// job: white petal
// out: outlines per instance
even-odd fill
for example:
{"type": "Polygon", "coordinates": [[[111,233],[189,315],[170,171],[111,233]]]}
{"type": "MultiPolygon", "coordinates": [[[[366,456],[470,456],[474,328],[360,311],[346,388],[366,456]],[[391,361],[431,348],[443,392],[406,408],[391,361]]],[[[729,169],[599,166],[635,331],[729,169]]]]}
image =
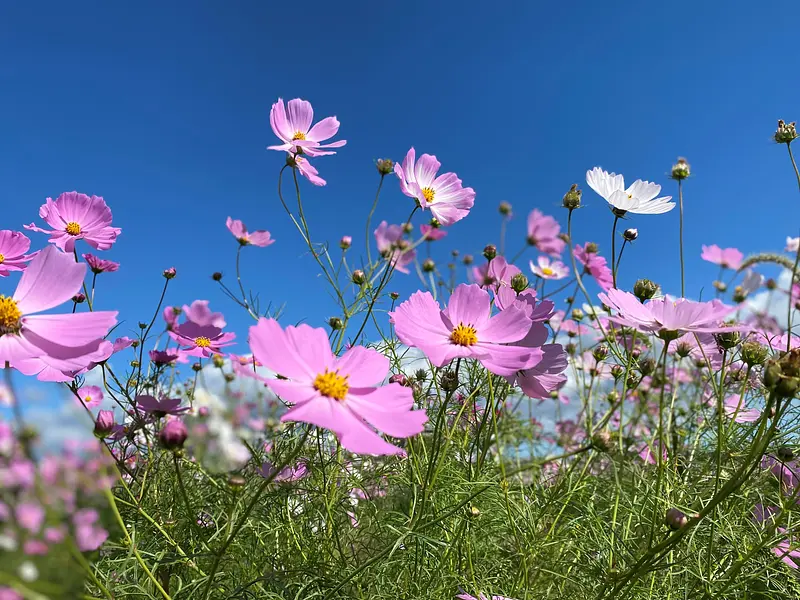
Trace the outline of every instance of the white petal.
{"type": "Polygon", "coordinates": [[[627,193],[635,198],[638,198],[641,203],[652,200],[654,198],[660,193],[661,189],[660,185],[647,181],[637,180],[628,188],[627,193]]]}
{"type": "Polygon", "coordinates": [[[617,190],[607,198],[608,202],[617,209],[632,212],[639,212],[637,209],[639,205],[638,199],[629,197],[625,191],[617,190]]]}
{"type": "Polygon", "coordinates": [[[671,196],[657,198],[647,202],[639,203],[638,207],[630,211],[637,214],[662,214],[670,211],[675,207],[675,203],[671,201],[671,196]]]}

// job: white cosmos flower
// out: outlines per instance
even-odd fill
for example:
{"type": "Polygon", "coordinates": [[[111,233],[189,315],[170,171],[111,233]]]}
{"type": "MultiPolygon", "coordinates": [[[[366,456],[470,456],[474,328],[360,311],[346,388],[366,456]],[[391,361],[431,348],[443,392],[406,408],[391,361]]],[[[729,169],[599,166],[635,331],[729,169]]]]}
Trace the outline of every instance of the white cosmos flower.
{"type": "Polygon", "coordinates": [[[623,213],[628,212],[639,214],[663,214],[673,209],[675,205],[671,200],[671,196],[657,198],[662,186],[647,181],[637,180],[625,190],[624,176],[613,173],[609,173],[596,166],[586,174],[587,184],[610,204],[612,208],[623,213]]]}
{"type": "Polygon", "coordinates": [[[797,252],[800,245],[800,237],[794,238],[787,236],[786,240],[786,244],[785,251],[788,252],[797,252]]]}

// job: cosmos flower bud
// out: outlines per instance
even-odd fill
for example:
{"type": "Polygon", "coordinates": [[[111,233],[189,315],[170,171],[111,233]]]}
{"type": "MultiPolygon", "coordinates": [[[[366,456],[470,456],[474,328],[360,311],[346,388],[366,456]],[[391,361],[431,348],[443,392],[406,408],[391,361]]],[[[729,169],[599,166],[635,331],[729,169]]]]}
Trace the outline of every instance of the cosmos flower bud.
{"type": "MultiPolygon", "coordinates": [[[[721,348],[728,350],[737,347],[741,341],[741,335],[739,331],[725,331],[714,334],[714,336],[717,343],[721,348]]],[[[723,327],[730,327],[734,325],[732,322],[723,323],[723,327]]]]}
{"type": "Polygon", "coordinates": [[[611,373],[616,382],[624,375],[625,369],[622,365],[616,364],[611,367],[611,373]]]}
{"type": "Polygon", "coordinates": [[[735,286],[732,296],[732,300],[736,303],[741,303],[745,301],[747,297],[745,290],[740,286],[735,286]]]}
{"type": "Polygon", "coordinates": [[[565,350],[570,356],[574,356],[576,352],[576,346],[575,344],[570,342],[570,343],[566,344],[565,349],[565,350]]]}
{"type": "Polygon", "coordinates": [[[584,312],[579,308],[576,308],[572,310],[571,315],[572,319],[579,322],[579,321],[583,320],[585,316],[584,312]]]}
{"type": "Polygon", "coordinates": [[[358,285],[363,285],[366,281],[366,277],[365,273],[361,270],[354,270],[351,276],[352,282],[358,285]]]}
{"type": "Polygon", "coordinates": [[[79,304],[85,302],[86,298],[84,294],[79,292],[74,296],[72,297],[72,301],[77,304],[79,304]]]}
{"type": "Polygon", "coordinates": [[[795,456],[793,451],[791,447],[785,446],[780,446],[777,450],[777,455],[780,460],[787,461],[793,460],[794,456],[795,456]]]}
{"type": "Polygon", "coordinates": [[[422,270],[427,273],[433,272],[435,269],[435,263],[432,259],[428,258],[423,262],[422,266],[422,270]]]}
{"type": "Polygon", "coordinates": [[[328,321],[328,323],[332,330],[338,330],[342,329],[343,325],[343,323],[341,319],[337,317],[331,317],[328,321]]]}
{"type": "Polygon", "coordinates": [[[551,399],[556,400],[559,398],[559,391],[557,390],[551,390],[549,395],[551,399]]]}
{"type": "Polygon", "coordinates": [[[340,245],[341,250],[346,250],[350,248],[352,244],[352,237],[350,236],[343,236],[340,240],[339,246],[340,245]]]}
{"type": "Polygon", "coordinates": [[[241,492],[244,488],[246,484],[246,479],[242,476],[237,474],[233,474],[228,477],[227,482],[228,486],[232,491],[237,492],[241,492]]]}
{"type": "Polygon", "coordinates": [[[210,413],[210,411],[208,407],[203,406],[198,409],[198,415],[201,417],[207,417],[210,413]]]}
{"type": "Polygon", "coordinates": [[[721,281],[715,280],[712,284],[715,289],[721,293],[723,293],[727,291],[727,284],[721,281]]]}
{"type": "Polygon", "coordinates": [[[440,385],[442,389],[446,392],[451,392],[455,391],[458,387],[459,383],[457,374],[451,369],[446,369],[448,370],[443,371],[440,377],[440,385]]]}
{"type": "Polygon", "coordinates": [[[573,184],[568,192],[564,196],[562,200],[562,206],[570,210],[574,210],[580,208],[581,204],[581,192],[578,188],[577,184],[573,184]]]}
{"type": "Polygon", "coordinates": [[[140,341],[138,340],[133,340],[131,343],[131,347],[135,349],[136,348],[140,345],[140,341]]]}
{"type": "Polygon", "coordinates": [[[223,275],[221,272],[214,272],[211,277],[212,279],[213,280],[218,282],[219,281],[222,279],[223,275]]]}
{"type": "Polygon", "coordinates": [[[497,251],[496,246],[490,244],[486,245],[483,251],[483,256],[488,260],[494,259],[497,255],[497,251]]]}
{"type": "Polygon", "coordinates": [[[623,237],[626,241],[631,242],[638,238],[638,230],[635,228],[627,228],[623,233],[623,237]]]}
{"type": "Polygon", "coordinates": [[[202,364],[199,362],[195,362],[197,363],[193,363],[191,368],[192,368],[193,371],[198,372],[201,370],[202,370],[202,364]]]}
{"type": "Polygon", "coordinates": [[[474,260],[472,255],[467,254],[463,257],[462,261],[465,266],[468,266],[472,264],[474,260]]]}
{"type": "Polygon", "coordinates": [[[630,372],[626,381],[626,388],[629,390],[635,389],[638,385],[640,381],[638,377],[634,372],[630,372]]]}
{"type": "Polygon", "coordinates": [[[138,360],[133,360],[129,363],[131,367],[135,369],[139,367],[140,364],[138,360]]]}
{"type": "Polygon", "coordinates": [[[681,511],[675,508],[671,508],[666,512],[665,523],[672,530],[676,531],[687,525],[688,519],[686,515],[681,511]]]}
{"type": "Polygon", "coordinates": [[[188,435],[187,428],[181,419],[171,419],[163,426],[158,435],[161,445],[168,450],[174,450],[182,448],[188,435]]]}
{"type": "Polygon", "coordinates": [[[391,292],[389,295],[392,300],[397,300],[399,297],[399,293],[395,292],[391,292]]]}
{"type": "Polygon", "coordinates": [[[232,373],[225,373],[223,376],[224,380],[229,383],[233,382],[235,379],[235,375],[232,373]]]}
{"type": "Polygon", "coordinates": [[[432,228],[437,229],[441,227],[441,223],[438,219],[434,217],[433,219],[432,217],[429,223],[432,228]]]}
{"type": "Polygon", "coordinates": [[[680,342],[676,347],[675,351],[678,357],[684,358],[690,355],[692,348],[692,346],[686,342],[680,342]]]}
{"type": "Polygon", "coordinates": [[[676,164],[672,166],[671,174],[671,178],[679,181],[688,178],[690,175],[690,166],[685,158],[679,157],[676,164]]]}
{"type": "Polygon", "coordinates": [[[510,203],[504,201],[499,204],[499,205],[498,209],[501,215],[505,216],[509,216],[510,215],[512,211],[512,207],[510,203]]]}
{"type": "Polygon", "coordinates": [[[601,344],[597,346],[593,349],[592,354],[596,361],[601,361],[605,359],[608,355],[609,351],[607,346],[601,344]]]}
{"type": "Polygon", "coordinates": [[[96,419],[94,429],[94,435],[101,439],[107,437],[113,429],[115,423],[114,420],[113,412],[109,410],[100,410],[96,419]]]}
{"type": "Polygon", "coordinates": [[[428,372],[424,369],[418,369],[415,373],[415,379],[420,382],[424,382],[427,378],[428,372]]]}
{"type": "Polygon", "coordinates": [[[570,238],[569,235],[565,232],[560,232],[557,237],[562,241],[567,244],[571,243],[570,242],[570,238]]]}
{"type": "Polygon", "coordinates": [[[742,344],[740,351],[742,361],[747,365],[751,367],[763,364],[766,360],[769,352],[766,347],[754,341],[747,341],[742,344]]]}
{"type": "Polygon", "coordinates": [[[607,453],[613,448],[613,443],[611,434],[607,431],[599,431],[594,433],[591,439],[592,448],[597,451],[607,453]]]}
{"type": "Polygon", "coordinates": [[[173,267],[172,267],[165,269],[162,273],[162,274],[164,278],[169,280],[175,278],[175,277],[177,273],[176,269],[173,267]]]}
{"type": "Polygon", "coordinates": [[[638,279],[633,286],[633,294],[643,303],[647,300],[652,299],[657,292],[658,288],[657,284],[648,279],[638,279]]]}
{"type": "Polygon", "coordinates": [[[618,401],[620,396],[616,389],[612,389],[606,396],[606,400],[609,404],[613,404],[617,402],[618,401]]]}
{"type": "Polygon", "coordinates": [[[409,384],[408,379],[404,374],[400,373],[394,374],[389,378],[389,383],[397,383],[401,385],[406,386],[409,384]]]}
{"type": "Polygon", "coordinates": [[[452,251],[451,249],[451,255],[453,258],[457,258],[459,256],[459,252],[457,249],[453,249],[452,251]]]}
{"type": "Polygon", "coordinates": [[[639,361],[639,369],[642,375],[646,376],[651,374],[655,371],[656,363],[654,359],[649,357],[639,361]]]}
{"type": "Polygon", "coordinates": [[[518,273],[511,277],[511,288],[519,294],[523,291],[528,288],[529,282],[528,278],[522,273],[518,273]]]}
{"type": "Polygon", "coordinates": [[[390,159],[377,159],[376,162],[376,167],[378,171],[381,175],[387,175],[391,173],[394,168],[394,162],[390,159]]]}
{"type": "Polygon", "coordinates": [[[777,287],[777,281],[772,278],[768,278],[765,283],[765,287],[769,290],[775,290],[777,287]]]}
{"type": "Polygon", "coordinates": [[[215,354],[212,358],[212,362],[214,366],[218,368],[222,368],[225,364],[225,360],[223,356],[218,354],[215,354]]]}
{"type": "Polygon", "coordinates": [[[596,243],[592,242],[587,242],[584,249],[587,254],[590,253],[597,253],[599,249],[598,245],[596,243]]]}
{"type": "Polygon", "coordinates": [[[782,120],[778,120],[778,126],[774,136],[775,141],[778,143],[784,143],[789,144],[798,137],[796,129],[796,122],[786,123],[782,120]]]}
{"type": "Polygon", "coordinates": [[[147,323],[141,322],[138,323],[139,328],[143,330],[147,328],[148,327],[147,323]]]}

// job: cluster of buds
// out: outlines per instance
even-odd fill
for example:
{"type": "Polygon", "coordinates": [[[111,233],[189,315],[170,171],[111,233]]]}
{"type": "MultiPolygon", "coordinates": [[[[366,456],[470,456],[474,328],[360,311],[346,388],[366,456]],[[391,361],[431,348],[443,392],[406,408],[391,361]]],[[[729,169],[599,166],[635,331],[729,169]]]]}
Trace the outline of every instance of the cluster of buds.
{"type": "Polygon", "coordinates": [[[763,384],[779,398],[790,398],[795,396],[800,389],[800,349],[793,349],[788,352],[784,353],[779,359],[769,362],[764,369],[763,378],[763,384]]]}
{"type": "Polygon", "coordinates": [[[796,122],[786,123],[782,120],[778,120],[778,127],[773,137],[776,142],[789,144],[798,137],[796,129],[796,122]]]}

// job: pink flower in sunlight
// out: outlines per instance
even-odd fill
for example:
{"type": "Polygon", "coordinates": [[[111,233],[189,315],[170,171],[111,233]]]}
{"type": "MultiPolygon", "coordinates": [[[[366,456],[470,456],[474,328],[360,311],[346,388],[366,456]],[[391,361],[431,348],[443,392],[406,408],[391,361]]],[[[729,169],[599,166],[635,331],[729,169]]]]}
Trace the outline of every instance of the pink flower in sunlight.
{"type": "Polygon", "coordinates": [[[252,354],[248,356],[241,356],[234,354],[229,354],[233,371],[237,375],[251,378],[262,381],[266,381],[266,379],[256,371],[256,368],[263,366],[252,354]]]}
{"type": "Polygon", "coordinates": [[[160,400],[150,395],[142,394],[135,397],[138,409],[151,414],[159,418],[168,415],[177,415],[187,411],[191,408],[189,407],[180,407],[181,398],[166,398],[162,397],[160,400]]]}
{"type": "Polygon", "coordinates": [[[46,230],[38,227],[33,223],[24,227],[29,230],[50,234],[49,241],[64,252],[73,252],[76,241],[82,239],[97,250],[109,250],[121,232],[120,228],[111,227],[112,213],[102,197],[90,196],[76,192],[67,192],[62,194],[54,201],[49,197],[40,209],[38,214],[53,230],[46,230]]]}
{"type": "Polygon", "coordinates": [[[343,147],[346,143],[345,139],[327,144],[320,144],[337,134],[340,126],[339,122],[335,116],[324,118],[312,127],[314,113],[310,102],[298,98],[288,101],[286,106],[280,97],[277,102],[273,104],[270,113],[270,122],[273,132],[284,143],[274,146],[269,146],[268,149],[291,152],[293,154],[304,153],[311,157],[335,154],[336,153],[325,149],[343,147]]]}
{"type": "Polygon", "coordinates": [[[723,402],[723,409],[726,417],[731,418],[738,423],[751,423],[756,421],[761,417],[761,412],[756,409],[747,409],[739,394],[734,394],[727,397],[723,402]]]}
{"type": "Polygon", "coordinates": [[[616,289],[612,289],[598,295],[603,304],[617,311],[618,315],[609,317],[610,321],[620,325],[631,327],[641,332],[674,339],[673,334],[696,333],[713,333],[728,330],[743,330],[747,327],[722,327],[721,323],[727,315],[736,310],[736,307],[730,307],[715,299],[709,302],[697,302],[683,298],[672,300],[665,298],[657,298],[643,304],[631,293],[616,289]]]}
{"type": "Polygon", "coordinates": [[[210,325],[200,325],[193,321],[188,321],[173,327],[168,334],[182,346],[187,346],[182,351],[183,355],[209,358],[216,354],[223,354],[223,348],[232,345],[236,335],[232,332],[223,332],[221,328],[210,325]]]}
{"type": "Polygon", "coordinates": [[[265,247],[273,243],[276,240],[271,239],[271,235],[268,231],[262,230],[258,230],[253,232],[249,232],[241,220],[235,220],[228,216],[226,221],[226,225],[228,229],[238,241],[242,245],[253,245],[259,247],[265,247]]]}
{"type": "Polygon", "coordinates": [[[701,258],[706,261],[719,265],[724,268],[728,268],[736,270],[740,267],[744,256],[742,252],[735,248],[729,248],[723,249],[716,245],[707,246],[703,244],[701,258]]]}
{"type": "Polygon", "coordinates": [[[26,263],[32,259],[35,254],[28,255],[27,253],[30,247],[30,239],[21,232],[6,230],[0,230],[0,277],[6,277],[13,271],[23,271],[27,265],[26,263]]]}
{"type": "Polygon", "coordinates": [[[289,326],[284,330],[274,319],[261,318],[257,325],[250,328],[250,345],[255,357],[268,368],[286,378],[268,380],[268,387],[292,407],[280,417],[282,422],[300,421],[330,430],[335,433],[344,448],[355,453],[379,455],[388,454],[403,454],[403,450],[385,441],[375,430],[397,438],[406,438],[419,434],[424,428],[427,417],[424,410],[412,410],[414,402],[412,389],[394,383],[376,388],[389,373],[389,360],[376,350],[358,346],[352,347],[339,358],[332,353],[327,332],[321,328],[313,328],[307,325],[289,326]]]}
{"type": "Polygon", "coordinates": [[[437,241],[442,239],[447,235],[447,231],[440,227],[435,227],[431,225],[427,224],[421,224],[420,229],[422,236],[428,241],[437,241]]]}
{"type": "Polygon", "coordinates": [[[319,172],[310,162],[307,158],[299,156],[291,156],[289,162],[294,164],[301,175],[305,177],[311,184],[318,186],[325,186],[327,182],[319,176],[319,172]]]}
{"type": "Polygon", "coordinates": [[[560,261],[552,261],[546,256],[539,256],[536,263],[530,260],[530,268],[533,273],[543,279],[558,280],[565,278],[569,275],[569,269],[565,264],[560,261]]]}
{"type": "Polygon", "coordinates": [[[119,270],[119,263],[109,260],[100,258],[88,253],[82,255],[89,267],[94,274],[99,274],[105,272],[114,272],[119,270]]]}
{"type": "Polygon", "coordinates": [[[201,326],[213,326],[221,329],[225,327],[226,322],[222,313],[212,312],[209,307],[209,301],[205,300],[194,300],[191,305],[183,305],[182,312],[185,316],[187,320],[201,326]]]}
{"type": "Polygon", "coordinates": [[[575,257],[578,263],[584,266],[584,273],[588,273],[594,278],[601,289],[607,290],[613,286],[613,278],[611,270],[607,265],[606,259],[598,254],[587,250],[588,243],[582,247],[576,244],[575,251],[575,257]]]}
{"type": "Polygon", "coordinates": [[[519,343],[531,330],[531,321],[521,306],[513,305],[492,317],[489,293],[476,285],[461,284],[455,289],[445,310],[441,309],[430,293],[418,291],[389,314],[399,339],[406,345],[419,348],[435,366],[442,367],[455,358],[471,358],[477,360],[490,371],[499,375],[510,376],[535,364],[539,360],[532,349],[509,344],[519,343]]]}
{"type": "Polygon", "coordinates": [[[72,518],[75,532],[75,540],[80,552],[86,552],[97,550],[108,537],[108,532],[97,524],[100,515],[93,509],[81,509],[74,514],[72,518]]]}
{"type": "Polygon", "coordinates": [[[39,532],[45,520],[45,511],[39,503],[20,503],[16,508],[16,516],[18,525],[30,532],[35,534],[39,532]]]}
{"type": "Polygon", "coordinates": [[[441,165],[434,155],[423,154],[417,162],[413,146],[408,152],[402,164],[395,164],[394,170],[400,181],[401,190],[406,196],[417,199],[422,209],[430,209],[434,217],[444,226],[449,226],[465,217],[474,204],[475,193],[472,188],[463,188],[462,183],[455,173],[446,173],[437,177],[436,175],[441,165]]]}
{"type": "Polygon", "coordinates": [[[528,244],[536,247],[539,252],[553,256],[559,256],[563,251],[566,244],[559,236],[560,232],[560,224],[551,216],[545,215],[536,208],[528,215],[527,226],[528,235],[527,238],[528,244]]]}
{"type": "Polygon", "coordinates": [[[521,270],[513,264],[509,264],[503,256],[497,256],[481,266],[473,268],[472,275],[473,281],[482,287],[487,288],[491,288],[497,291],[505,287],[510,287],[511,283],[511,278],[515,275],[520,274],[521,270]]]}
{"type": "Polygon", "coordinates": [[[374,232],[375,237],[378,250],[380,254],[389,260],[390,264],[394,266],[395,270],[406,274],[409,273],[408,266],[414,262],[416,255],[416,251],[412,249],[408,249],[409,244],[403,237],[403,228],[399,225],[388,225],[387,221],[382,221],[374,232]]]}
{"type": "Polygon", "coordinates": [[[88,408],[95,408],[100,405],[103,399],[103,390],[97,386],[86,386],[79,388],[76,392],[77,396],[82,403],[88,408]]]}
{"type": "Polygon", "coordinates": [[[39,375],[47,366],[40,360],[46,358],[49,365],[61,371],[75,371],[85,368],[103,343],[103,338],[116,322],[117,311],[100,311],[53,315],[39,315],[35,314],[55,307],[70,300],[82,286],[87,265],[77,263],[69,256],[51,246],[37,254],[23,273],[13,297],[0,296],[0,364],[8,362],[10,366],[27,375],[39,375]]]}

